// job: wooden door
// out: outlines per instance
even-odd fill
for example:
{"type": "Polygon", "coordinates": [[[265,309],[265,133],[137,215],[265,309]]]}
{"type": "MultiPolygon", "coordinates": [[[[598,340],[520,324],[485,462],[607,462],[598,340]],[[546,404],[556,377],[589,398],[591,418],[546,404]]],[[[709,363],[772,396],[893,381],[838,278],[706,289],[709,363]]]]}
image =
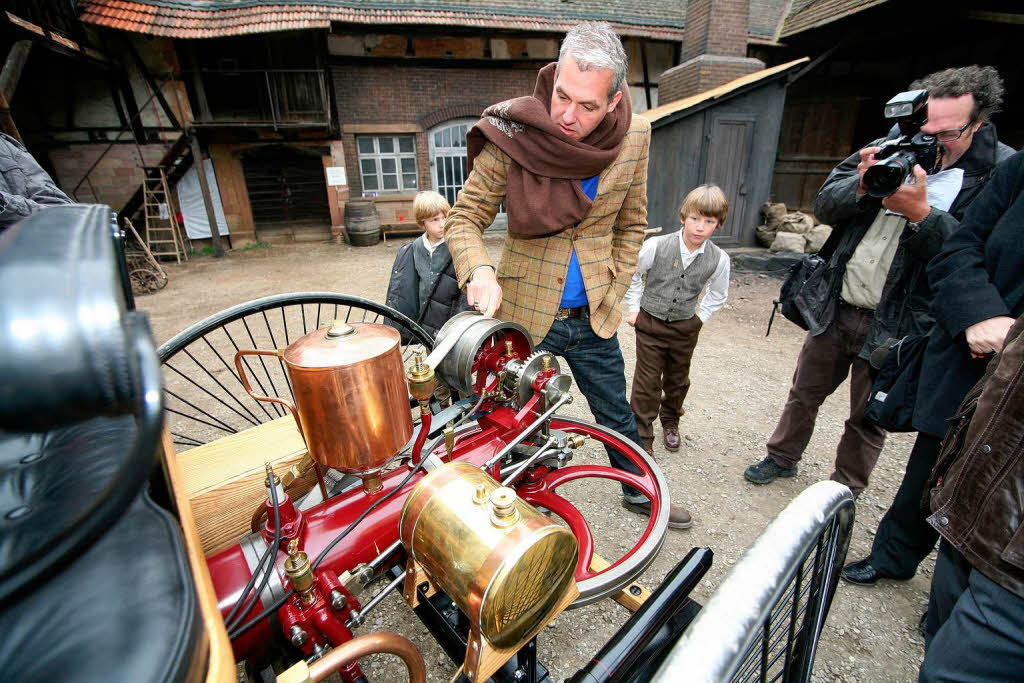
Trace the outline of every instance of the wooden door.
{"type": "Polygon", "coordinates": [[[706,160],[705,182],[717,184],[725,192],[730,208],[725,224],[718,229],[714,236],[716,243],[727,245],[742,244],[745,232],[754,230],[754,225],[748,225],[748,169],[755,124],[754,116],[726,114],[709,114],[711,121],[706,160]]]}

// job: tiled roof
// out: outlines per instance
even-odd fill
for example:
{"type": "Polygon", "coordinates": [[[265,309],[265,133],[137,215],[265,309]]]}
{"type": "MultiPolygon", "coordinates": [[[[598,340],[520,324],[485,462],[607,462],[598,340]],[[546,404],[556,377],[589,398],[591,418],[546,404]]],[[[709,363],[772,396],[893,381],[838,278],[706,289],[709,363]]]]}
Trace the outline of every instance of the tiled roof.
{"type": "Polygon", "coordinates": [[[380,25],[435,25],[546,32],[563,32],[583,19],[609,21],[621,35],[670,40],[681,40],[687,4],[681,0],[565,0],[322,0],[311,2],[277,2],[269,0],[148,0],[141,2],[125,0],[79,0],[80,19],[87,23],[128,31],[179,38],[204,38],[299,29],[328,28],[332,22],[380,25]]]}
{"type": "Polygon", "coordinates": [[[780,37],[784,38],[843,18],[869,8],[883,3],[888,0],[794,0],[780,32],[780,37]]]}
{"type": "MultiPolygon", "coordinates": [[[[777,38],[777,33],[787,7],[787,0],[750,0],[748,25],[750,38],[755,39],[774,42],[777,38]]],[[[801,0],[793,0],[794,5],[801,0]]]]}
{"type": "Polygon", "coordinates": [[[715,88],[638,113],[638,116],[642,117],[653,123],[670,116],[691,108],[709,100],[723,98],[744,87],[775,76],[780,76],[793,69],[811,61],[807,56],[799,59],[745,75],[715,88]]]}

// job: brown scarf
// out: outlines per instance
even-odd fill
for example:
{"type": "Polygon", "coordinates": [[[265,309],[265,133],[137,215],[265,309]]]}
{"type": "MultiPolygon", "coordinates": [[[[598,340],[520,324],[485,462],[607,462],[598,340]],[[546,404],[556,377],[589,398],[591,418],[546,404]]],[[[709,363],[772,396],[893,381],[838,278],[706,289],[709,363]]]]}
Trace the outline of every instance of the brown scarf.
{"type": "Polygon", "coordinates": [[[583,140],[575,140],[562,133],[550,115],[556,63],[552,63],[539,70],[534,94],[509,100],[487,107],[480,121],[467,134],[467,152],[469,169],[486,142],[491,141],[512,159],[507,178],[506,201],[509,234],[520,237],[542,237],[557,233],[583,220],[592,203],[582,190],[579,180],[596,176],[612,163],[619,153],[622,141],[631,123],[631,105],[628,87],[624,82],[620,89],[623,95],[615,109],[583,140]]]}

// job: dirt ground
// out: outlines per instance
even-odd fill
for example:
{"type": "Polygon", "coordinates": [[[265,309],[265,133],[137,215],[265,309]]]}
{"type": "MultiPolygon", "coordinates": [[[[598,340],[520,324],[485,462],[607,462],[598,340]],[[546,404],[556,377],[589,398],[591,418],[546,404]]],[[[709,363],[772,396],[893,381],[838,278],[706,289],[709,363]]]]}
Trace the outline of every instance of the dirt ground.
{"type": "MultiPolygon", "coordinates": [[[[824,404],[798,477],[757,488],[742,479],[743,468],[763,457],[763,445],[780,414],[802,338],[802,331],[778,317],[770,337],[763,336],[772,300],[780,282],[763,275],[733,272],[729,303],[704,327],[691,370],[692,386],[680,428],[685,437],[683,448],[676,454],[666,452],[658,439],[656,455],[670,483],[674,500],[690,508],[696,522],[691,530],[670,532],[660,555],[641,580],[653,588],[692,546],[708,546],[715,552],[714,565],[697,590],[695,598],[703,603],[763,528],[801,489],[830,475],[836,446],[849,407],[846,384],[824,404]]],[[[404,239],[366,248],[316,244],[233,252],[223,260],[204,257],[167,268],[170,283],[159,293],[138,298],[138,307],[148,312],[160,344],[195,321],[235,304],[271,294],[304,291],[334,291],[383,301],[391,264],[404,239]]],[[[934,555],[913,580],[905,583],[884,582],[870,589],[841,583],[818,649],[815,681],[914,681],[923,653],[917,622],[926,605],[934,555]]],[[[628,611],[609,600],[560,615],[538,638],[541,661],[550,669],[553,680],[560,681],[574,674],[628,618],[628,611]]],[[[872,534],[899,484],[912,443],[908,435],[890,436],[868,488],[858,501],[857,517],[849,559],[859,559],[868,553],[872,534]]],[[[620,556],[643,527],[641,519],[620,510],[612,484],[587,484],[575,498],[594,529],[599,552],[609,558],[620,556]]],[[[396,594],[385,600],[360,631],[393,630],[411,637],[424,653],[431,681],[450,681],[454,667],[396,594]]],[[[384,658],[364,666],[372,680],[405,680],[400,665],[384,658]]],[[[624,322],[620,334],[629,383],[635,354],[633,332],[624,322]]],[[[495,259],[501,251],[502,235],[484,237],[495,259]]],[[[590,418],[583,399],[572,403],[567,413],[590,418]]],[[[591,446],[582,461],[602,462],[603,456],[591,446]]]]}

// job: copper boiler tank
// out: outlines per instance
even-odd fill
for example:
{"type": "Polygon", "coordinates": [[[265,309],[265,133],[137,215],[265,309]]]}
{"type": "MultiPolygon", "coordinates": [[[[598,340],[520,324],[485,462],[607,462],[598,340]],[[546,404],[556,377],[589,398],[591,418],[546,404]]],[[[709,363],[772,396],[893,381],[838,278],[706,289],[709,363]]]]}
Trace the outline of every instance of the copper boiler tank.
{"type": "Polygon", "coordinates": [[[400,537],[409,555],[404,598],[415,605],[416,588],[424,579],[447,594],[469,618],[471,628],[463,672],[471,682],[484,681],[579,595],[574,578],[579,546],[573,534],[518,497],[513,489],[504,487],[478,467],[460,461],[444,464],[431,472],[408,494],[399,521],[400,537]]]}
{"type": "Polygon", "coordinates": [[[235,356],[235,364],[246,391],[256,400],[280,403],[289,409],[296,419],[312,459],[320,465],[362,477],[370,491],[380,487],[376,474],[409,440],[413,430],[409,399],[400,347],[400,333],[394,328],[374,323],[347,323],[337,320],[329,327],[321,328],[298,339],[286,348],[275,351],[239,351],[235,356]],[[262,396],[252,392],[242,359],[249,355],[275,355],[284,362],[296,404],[281,398],[262,396]]]}

